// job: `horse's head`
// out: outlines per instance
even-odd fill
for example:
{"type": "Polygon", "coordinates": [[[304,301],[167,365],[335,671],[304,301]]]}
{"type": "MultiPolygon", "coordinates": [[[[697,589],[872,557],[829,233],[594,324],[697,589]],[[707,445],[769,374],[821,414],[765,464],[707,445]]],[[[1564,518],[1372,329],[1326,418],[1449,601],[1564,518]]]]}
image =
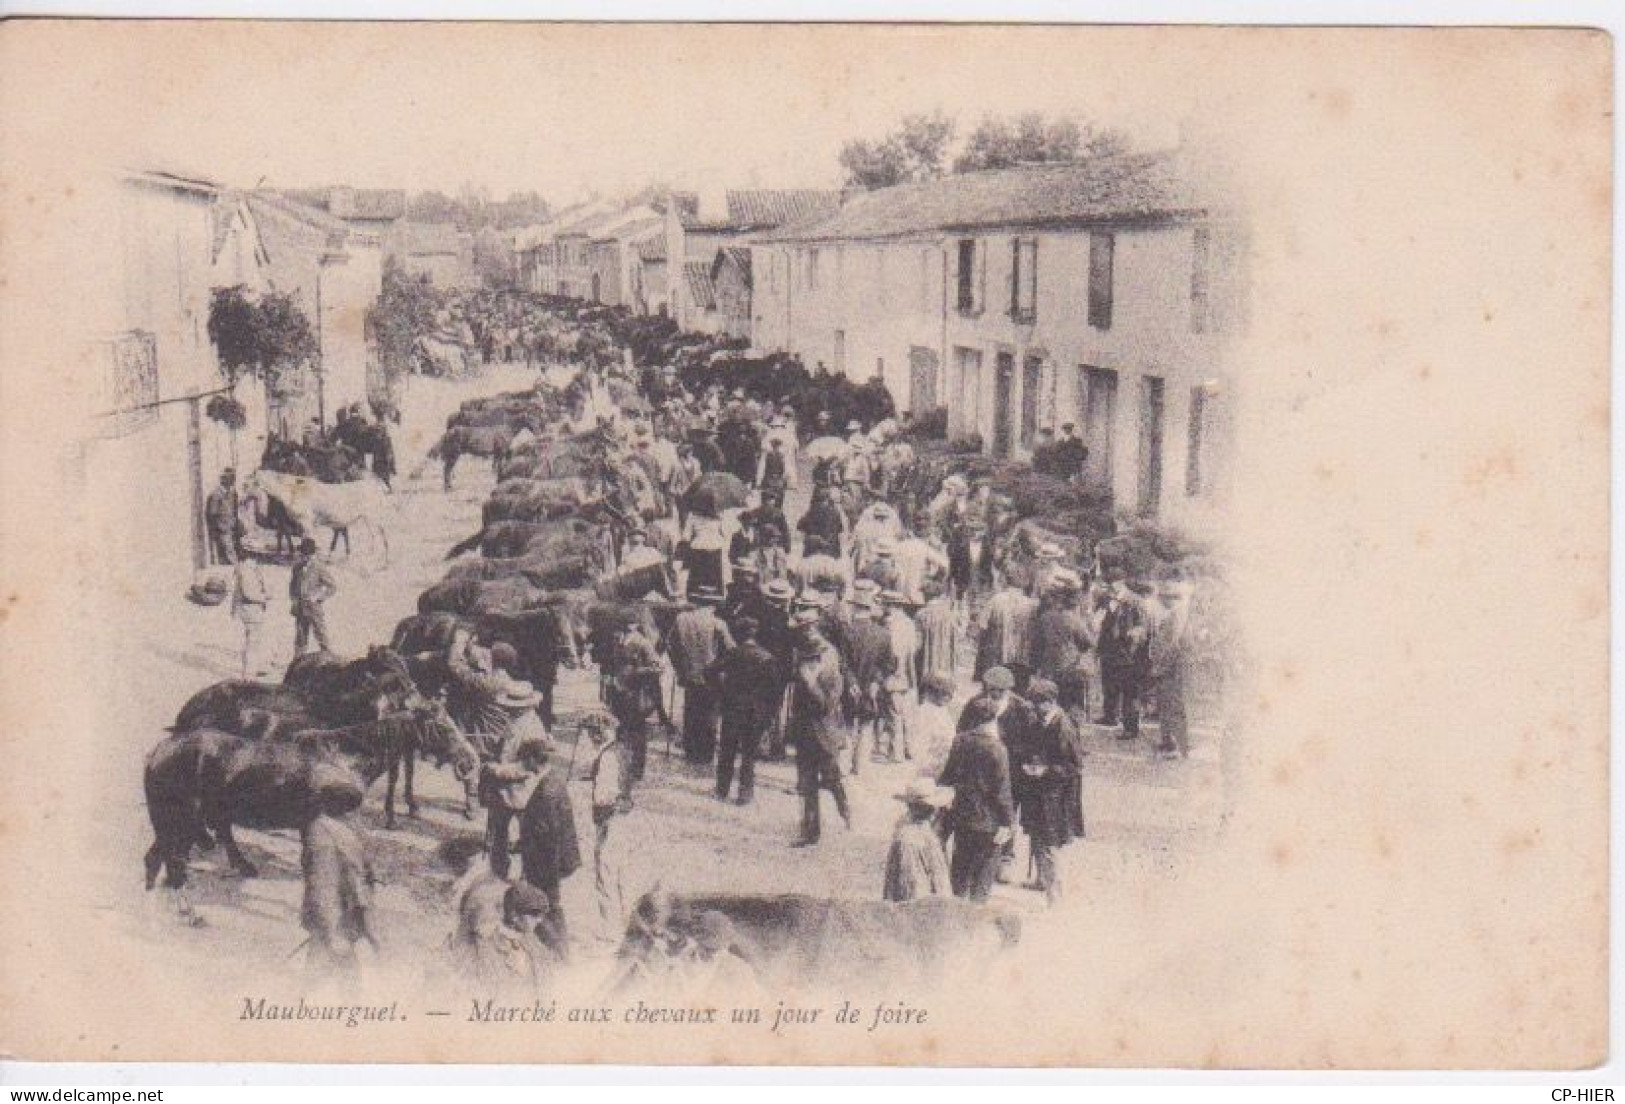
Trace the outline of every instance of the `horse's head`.
{"type": "Polygon", "coordinates": [[[479,754],[472,743],[451,718],[442,699],[428,700],[422,715],[424,722],[421,750],[441,762],[450,762],[454,775],[470,789],[475,786],[480,760],[479,754]]]}
{"type": "Polygon", "coordinates": [[[376,644],[368,650],[365,662],[373,698],[375,714],[380,718],[393,713],[406,712],[419,713],[429,704],[419,691],[404,658],[391,647],[376,644]]]}

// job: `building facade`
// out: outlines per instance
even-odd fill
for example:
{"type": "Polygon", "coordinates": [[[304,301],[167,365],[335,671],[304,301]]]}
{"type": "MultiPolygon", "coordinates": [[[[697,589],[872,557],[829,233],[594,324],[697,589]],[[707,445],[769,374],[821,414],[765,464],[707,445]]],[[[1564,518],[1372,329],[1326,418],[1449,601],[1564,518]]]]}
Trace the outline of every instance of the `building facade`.
{"type": "Polygon", "coordinates": [[[1225,206],[1196,192],[1188,170],[1172,155],[1139,155],[971,174],[866,193],[831,216],[759,238],[753,246],[752,342],[756,347],[787,351],[858,380],[881,378],[903,410],[946,409],[950,438],[976,438],[989,454],[1028,457],[1041,430],[1074,423],[1089,449],[1087,476],[1123,510],[1196,529],[1208,527],[1225,483],[1231,417],[1226,346],[1243,321],[1245,240],[1241,225],[1225,206]]]}

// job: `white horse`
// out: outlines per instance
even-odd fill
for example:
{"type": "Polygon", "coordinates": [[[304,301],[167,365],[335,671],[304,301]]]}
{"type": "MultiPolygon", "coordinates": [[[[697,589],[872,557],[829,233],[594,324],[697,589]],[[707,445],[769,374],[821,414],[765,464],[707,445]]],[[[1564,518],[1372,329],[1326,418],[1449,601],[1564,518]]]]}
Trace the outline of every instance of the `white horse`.
{"type": "Polygon", "coordinates": [[[392,502],[385,484],[369,473],[361,480],[343,483],[324,483],[314,479],[261,469],[253,473],[244,484],[244,496],[258,501],[261,512],[265,509],[264,495],[277,498],[306,533],[313,533],[317,525],[332,530],[332,545],[335,549],[341,535],[349,552],[349,530],[356,525],[375,535],[385,568],[389,563],[388,535],[382,521],[392,502]]]}

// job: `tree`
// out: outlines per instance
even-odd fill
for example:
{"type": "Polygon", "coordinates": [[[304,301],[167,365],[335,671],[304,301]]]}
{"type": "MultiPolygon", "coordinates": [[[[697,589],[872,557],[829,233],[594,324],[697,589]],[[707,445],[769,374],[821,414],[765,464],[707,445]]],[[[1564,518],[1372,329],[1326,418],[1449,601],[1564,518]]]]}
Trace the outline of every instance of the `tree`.
{"type": "Polygon", "coordinates": [[[1072,161],[1084,157],[1103,156],[1127,152],[1129,144],[1124,132],[1110,129],[1100,130],[1067,118],[1046,119],[1040,112],[1028,112],[1012,118],[985,116],[971,133],[954,164],[954,172],[959,173],[1008,168],[1021,164],[1072,161]]]}
{"type": "Polygon", "coordinates": [[[894,132],[879,140],[854,139],[844,144],[839,156],[848,185],[869,188],[887,187],[895,184],[933,179],[943,174],[948,146],[956,129],[953,120],[937,112],[930,115],[914,114],[905,117],[894,132]]]}
{"type": "Polygon", "coordinates": [[[271,292],[257,300],[241,285],[216,289],[212,296],[207,329],[229,387],[234,390],[239,380],[246,375],[256,376],[272,386],[285,368],[314,358],[319,350],[310,322],[300,307],[288,294],[271,292]]]}
{"type": "Polygon", "coordinates": [[[395,385],[400,376],[412,370],[414,363],[413,354],[418,338],[432,332],[440,301],[428,274],[411,275],[392,257],[385,257],[380,295],[375,305],[367,314],[366,323],[377,349],[389,391],[393,394],[395,385]]]}

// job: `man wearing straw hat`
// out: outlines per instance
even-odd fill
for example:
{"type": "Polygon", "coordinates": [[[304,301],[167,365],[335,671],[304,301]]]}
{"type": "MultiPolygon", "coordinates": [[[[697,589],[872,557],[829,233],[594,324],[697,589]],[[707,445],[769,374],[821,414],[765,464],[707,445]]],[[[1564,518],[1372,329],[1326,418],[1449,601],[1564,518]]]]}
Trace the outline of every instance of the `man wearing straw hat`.
{"type": "Polygon", "coordinates": [[[535,789],[539,770],[551,741],[534,713],[542,698],[529,683],[515,680],[508,683],[492,700],[508,716],[508,723],[497,739],[495,759],[482,765],[479,786],[480,801],[487,809],[487,844],[493,871],[500,877],[508,877],[510,865],[510,827],[516,815],[526,807],[535,789]]]}

